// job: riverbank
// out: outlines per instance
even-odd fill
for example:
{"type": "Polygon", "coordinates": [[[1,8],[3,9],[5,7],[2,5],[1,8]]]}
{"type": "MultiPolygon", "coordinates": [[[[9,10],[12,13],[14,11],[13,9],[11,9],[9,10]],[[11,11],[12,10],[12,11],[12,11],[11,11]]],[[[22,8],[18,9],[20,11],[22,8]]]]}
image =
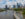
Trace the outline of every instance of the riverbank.
{"type": "Polygon", "coordinates": [[[7,11],[3,8],[0,8],[0,12],[5,11],[7,11]]]}
{"type": "MultiPolygon", "coordinates": [[[[5,11],[6,11],[6,9],[6,8],[0,8],[0,12],[5,11]]],[[[7,10],[9,10],[9,8],[7,8],[7,10]]]]}
{"type": "Polygon", "coordinates": [[[0,12],[5,11],[7,10],[4,10],[0,9],[0,12]]]}

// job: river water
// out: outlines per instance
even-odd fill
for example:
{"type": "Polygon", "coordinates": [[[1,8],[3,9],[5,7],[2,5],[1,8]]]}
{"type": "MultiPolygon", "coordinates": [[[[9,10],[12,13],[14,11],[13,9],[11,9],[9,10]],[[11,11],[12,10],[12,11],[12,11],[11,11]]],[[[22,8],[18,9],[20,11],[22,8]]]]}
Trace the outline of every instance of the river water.
{"type": "Polygon", "coordinates": [[[0,19],[13,19],[14,11],[10,10],[5,11],[1,12],[0,13],[0,19]]]}
{"type": "MultiPolygon", "coordinates": [[[[13,10],[12,10],[8,10],[6,11],[0,12],[0,19],[15,19],[13,18],[14,12],[13,10]]],[[[22,19],[22,15],[21,17],[20,13],[16,13],[16,15],[20,16],[20,19],[22,19]]]]}

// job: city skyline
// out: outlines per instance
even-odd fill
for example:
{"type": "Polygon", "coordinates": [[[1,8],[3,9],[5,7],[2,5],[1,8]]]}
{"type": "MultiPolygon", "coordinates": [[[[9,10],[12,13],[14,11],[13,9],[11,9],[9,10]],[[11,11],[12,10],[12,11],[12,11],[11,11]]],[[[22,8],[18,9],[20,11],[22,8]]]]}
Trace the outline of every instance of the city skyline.
{"type": "Polygon", "coordinates": [[[17,5],[17,1],[19,3],[22,3],[23,6],[25,4],[25,0],[0,0],[0,8],[5,8],[5,5],[17,5]]]}

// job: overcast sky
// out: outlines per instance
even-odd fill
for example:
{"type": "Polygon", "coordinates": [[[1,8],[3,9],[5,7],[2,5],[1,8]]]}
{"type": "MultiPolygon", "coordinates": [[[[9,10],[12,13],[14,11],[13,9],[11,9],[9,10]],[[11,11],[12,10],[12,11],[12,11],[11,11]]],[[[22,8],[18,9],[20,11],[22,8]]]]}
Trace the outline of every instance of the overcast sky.
{"type": "Polygon", "coordinates": [[[0,8],[5,8],[6,3],[8,5],[14,5],[15,4],[16,6],[17,2],[20,3],[21,2],[23,6],[25,2],[25,0],[0,0],[0,8]]]}

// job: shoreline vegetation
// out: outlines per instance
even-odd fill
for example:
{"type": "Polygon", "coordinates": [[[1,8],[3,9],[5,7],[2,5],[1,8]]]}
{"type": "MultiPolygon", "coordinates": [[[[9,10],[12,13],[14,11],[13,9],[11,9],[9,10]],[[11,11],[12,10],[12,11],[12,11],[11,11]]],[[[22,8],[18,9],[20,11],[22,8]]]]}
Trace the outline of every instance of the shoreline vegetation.
{"type": "MultiPolygon", "coordinates": [[[[21,9],[23,8],[13,8],[14,11],[18,11],[18,12],[22,11],[23,17],[24,19],[25,17],[25,8],[21,9]]],[[[6,9],[0,9],[0,12],[6,11],[6,9]]],[[[7,10],[9,10],[8,8],[7,10]]]]}
{"type": "MultiPolygon", "coordinates": [[[[7,10],[4,8],[0,8],[0,12],[6,11],[7,10]]],[[[7,9],[8,11],[9,9],[10,8],[7,9]]]]}
{"type": "Polygon", "coordinates": [[[22,11],[23,19],[25,19],[25,8],[21,9],[23,8],[16,8],[18,9],[14,8],[13,10],[15,11],[19,11],[17,12],[22,11]]]}
{"type": "MultiPolygon", "coordinates": [[[[22,11],[24,13],[22,13],[24,16],[25,12],[25,8],[21,9],[23,8],[13,8],[14,11],[19,11],[17,12],[22,11]]],[[[0,9],[0,12],[6,11],[6,9],[0,9]]],[[[9,10],[9,9],[8,8],[8,10],[9,10]]]]}
{"type": "Polygon", "coordinates": [[[21,9],[23,8],[13,8],[14,11],[22,11],[25,15],[25,8],[21,9]]]}
{"type": "Polygon", "coordinates": [[[0,12],[6,11],[7,10],[0,9],[0,12]]]}

